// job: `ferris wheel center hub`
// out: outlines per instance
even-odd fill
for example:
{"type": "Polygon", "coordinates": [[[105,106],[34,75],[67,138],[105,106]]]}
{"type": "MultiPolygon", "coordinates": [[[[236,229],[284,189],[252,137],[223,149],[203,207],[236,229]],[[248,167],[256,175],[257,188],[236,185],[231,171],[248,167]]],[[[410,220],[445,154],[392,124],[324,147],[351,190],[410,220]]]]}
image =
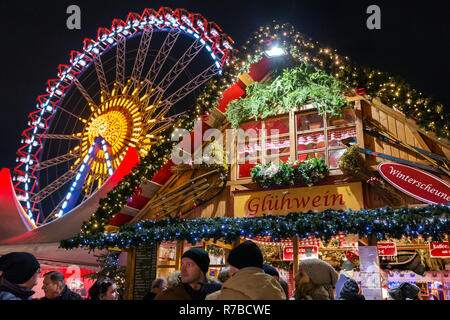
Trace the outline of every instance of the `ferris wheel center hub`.
{"type": "Polygon", "coordinates": [[[89,127],[88,131],[89,143],[92,144],[97,137],[101,137],[105,139],[108,144],[113,148],[119,144],[124,142],[128,129],[128,122],[126,116],[122,112],[113,110],[101,115],[93,119],[89,127]]]}

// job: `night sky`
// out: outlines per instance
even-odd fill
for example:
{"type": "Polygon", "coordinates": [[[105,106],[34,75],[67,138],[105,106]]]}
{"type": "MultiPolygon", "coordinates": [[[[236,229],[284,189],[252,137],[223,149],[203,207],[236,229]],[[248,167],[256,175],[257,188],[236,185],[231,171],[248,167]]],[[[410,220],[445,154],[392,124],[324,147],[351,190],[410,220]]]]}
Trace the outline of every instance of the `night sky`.
{"type": "Polygon", "coordinates": [[[278,23],[291,22],[296,30],[317,41],[323,46],[336,49],[357,63],[386,71],[404,78],[416,89],[441,101],[449,111],[450,97],[447,78],[450,70],[448,45],[450,41],[450,22],[448,18],[450,3],[446,1],[366,1],[362,0],[332,1],[281,1],[197,1],[100,1],[96,0],[86,1],[40,1],[36,2],[4,1],[0,4],[2,39],[1,106],[0,111],[1,149],[0,168],[7,167],[12,169],[15,165],[16,152],[20,145],[21,133],[26,127],[28,114],[35,109],[36,97],[45,93],[47,79],[56,78],[58,64],[69,64],[70,50],[82,51],[82,42],[85,37],[96,39],[98,27],[105,27],[109,29],[114,18],[126,19],[129,11],[140,13],[147,7],[157,9],[163,5],[173,8],[184,8],[191,12],[201,13],[208,21],[214,21],[235,40],[235,47],[239,48],[253,31],[275,19],[278,23]],[[381,30],[369,30],[366,26],[366,9],[372,3],[381,7],[381,30]],[[66,26],[66,8],[74,3],[81,8],[81,30],[69,30],[66,26]]]}

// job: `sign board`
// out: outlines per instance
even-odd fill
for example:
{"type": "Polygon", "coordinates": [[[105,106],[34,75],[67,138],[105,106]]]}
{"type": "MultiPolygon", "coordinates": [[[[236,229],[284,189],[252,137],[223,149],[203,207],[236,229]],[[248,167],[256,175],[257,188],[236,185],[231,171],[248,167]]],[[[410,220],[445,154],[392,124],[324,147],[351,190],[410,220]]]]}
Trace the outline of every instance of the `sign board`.
{"type": "Polygon", "coordinates": [[[449,258],[450,256],[450,250],[449,243],[447,242],[442,242],[438,243],[434,242],[429,244],[430,254],[431,257],[434,258],[449,258]]]}
{"type": "Polygon", "coordinates": [[[443,180],[427,172],[401,164],[388,162],[383,162],[378,165],[378,170],[385,180],[395,187],[408,195],[426,203],[433,204],[446,203],[450,201],[450,185],[443,180]]]}
{"type": "Polygon", "coordinates": [[[360,274],[362,294],[365,296],[366,300],[382,300],[381,279],[378,252],[377,246],[359,246],[360,268],[360,274]]]}
{"type": "Polygon", "coordinates": [[[395,243],[391,242],[378,242],[377,244],[378,252],[378,256],[396,256],[397,254],[397,249],[395,243]]]}
{"type": "Polygon", "coordinates": [[[158,255],[157,256],[158,251],[156,245],[152,246],[142,246],[136,249],[135,260],[135,274],[134,281],[133,300],[142,300],[149,290],[150,290],[152,281],[156,278],[158,255]]]}
{"type": "MultiPolygon", "coordinates": [[[[318,258],[318,246],[299,246],[299,258],[300,260],[306,258],[318,258]]],[[[283,260],[288,261],[290,261],[294,259],[294,257],[293,252],[294,254],[293,246],[285,246],[283,249],[283,260]]]]}
{"type": "Polygon", "coordinates": [[[286,189],[263,190],[261,191],[241,190],[233,192],[233,207],[234,217],[259,217],[265,214],[274,215],[285,215],[292,212],[306,212],[310,210],[317,212],[323,211],[327,209],[342,210],[359,210],[364,207],[362,187],[361,182],[353,182],[349,183],[308,187],[297,187],[286,189]]]}

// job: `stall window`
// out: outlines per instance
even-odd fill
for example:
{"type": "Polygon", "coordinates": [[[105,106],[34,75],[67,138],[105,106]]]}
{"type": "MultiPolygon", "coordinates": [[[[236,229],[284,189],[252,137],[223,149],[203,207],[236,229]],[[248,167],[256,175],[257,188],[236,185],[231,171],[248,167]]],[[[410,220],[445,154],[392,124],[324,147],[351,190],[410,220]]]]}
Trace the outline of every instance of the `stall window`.
{"type": "Polygon", "coordinates": [[[168,278],[171,273],[176,270],[176,261],[177,241],[171,242],[162,242],[159,247],[158,254],[157,277],[163,277],[168,278]]]}
{"type": "Polygon", "coordinates": [[[321,116],[316,112],[309,112],[297,114],[296,118],[297,132],[297,159],[301,161],[307,160],[314,157],[321,158],[325,158],[326,162],[330,169],[337,169],[339,159],[345,151],[347,142],[356,143],[356,118],[353,108],[346,108],[343,117],[334,117],[321,116]]]}
{"type": "Polygon", "coordinates": [[[286,116],[283,117],[255,122],[242,125],[241,128],[245,133],[245,141],[238,142],[238,178],[247,178],[251,176],[251,169],[258,163],[266,164],[278,160],[284,162],[289,160],[291,144],[289,134],[289,118],[286,116]]]}
{"type": "Polygon", "coordinates": [[[288,159],[295,160],[295,155],[298,160],[302,161],[312,158],[324,158],[330,169],[337,169],[339,160],[347,148],[346,143],[356,144],[356,118],[354,109],[350,107],[343,110],[343,116],[321,116],[314,110],[297,113],[290,123],[288,115],[244,124],[240,127],[246,134],[243,142],[237,144],[238,179],[251,177],[251,170],[257,163],[266,164],[276,161],[286,162],[288,159]],[[290,132],[295,132],[295,139],[291,139],[290,132]]]}

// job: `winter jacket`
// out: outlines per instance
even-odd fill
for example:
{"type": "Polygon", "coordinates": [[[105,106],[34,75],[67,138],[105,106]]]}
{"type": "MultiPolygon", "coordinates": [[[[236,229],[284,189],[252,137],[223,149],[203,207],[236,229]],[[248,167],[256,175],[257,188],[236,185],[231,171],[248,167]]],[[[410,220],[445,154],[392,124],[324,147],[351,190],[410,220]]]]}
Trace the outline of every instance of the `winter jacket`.
{"type": "Polygon", "coordinates": [[[3,278],[0,287],[0,300],[31,300],[31,297],[35,292],[31,290],[27,290],[26,288],[10,282],[3,278]]]}
{"type": "Polygon", "coordinates": [[[198,291],[194,291],[190,285],[186,284],[180,283],[163,291],[156,296],[153,300],[204,300],[208,294],[215,292],[221,288],[221,284],[214,282],[209,281],[205,283],[202,283],[202,288],[198,291]]]}
{"type": "Polygon", "coordinates": [[[364,295],[358,294],[359,293],[347,292],[341,292],[340,299],[338,300],[365,300],[365,299],[364,295]]]}
{"type": "Polygon", "coordinates": [[[319,286],[317,290],[310,295],[300,296],[299,296],[296,294],[294,294],[295,298],[295,300],[333,300],[332,298],[328,292],[323,286],[319,286]]]}
{"type": "Polygon", "coordinates": [[[78,294],[72,291],[66,286],[65,286],[61,293],[56,297],[51,299],[44,297],[40,300],[83,300],[83,298],[78,294]]]}
{"type": "Polygon", "coordinates": [[[340,293],[344,285],[347,280],[352,279],[346,275],[342,270],[341,273],[337,282],[335,285],[335,289],[336,293],[335,300],[339,300],[340,298],[340,293]]]}
{"type": "Polygon", "coordinates": [[[262,269],[254,267],[248,267],[241,269],[237,272],[223,284],[221,290],[207,296],[206,300],[285,300],[286,298],[284,291],[278,281],[271,276],[264,273],[262,269]]]}

